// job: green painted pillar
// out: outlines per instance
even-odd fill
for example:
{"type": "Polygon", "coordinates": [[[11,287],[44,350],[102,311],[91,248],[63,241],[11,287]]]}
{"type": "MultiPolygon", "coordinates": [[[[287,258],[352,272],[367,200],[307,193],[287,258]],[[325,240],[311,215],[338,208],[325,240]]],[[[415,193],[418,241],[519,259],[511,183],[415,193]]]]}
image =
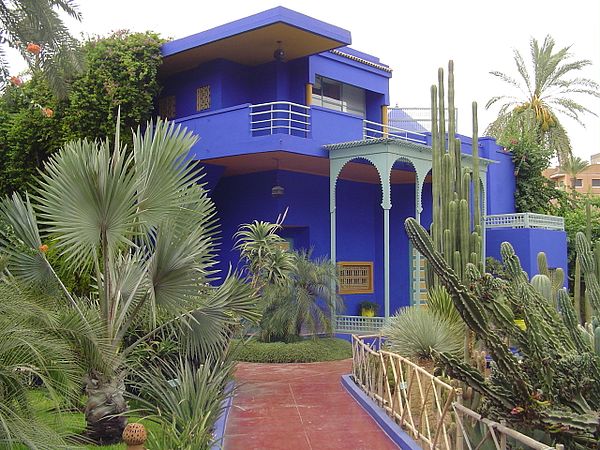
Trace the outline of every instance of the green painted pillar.
{"type": "Polygon", "coordinates": [[[385,318],[387,319],[390,315],[390,241],[389,218],[390,205],[383,206],[384,222],[384,300],[385,318]]]}

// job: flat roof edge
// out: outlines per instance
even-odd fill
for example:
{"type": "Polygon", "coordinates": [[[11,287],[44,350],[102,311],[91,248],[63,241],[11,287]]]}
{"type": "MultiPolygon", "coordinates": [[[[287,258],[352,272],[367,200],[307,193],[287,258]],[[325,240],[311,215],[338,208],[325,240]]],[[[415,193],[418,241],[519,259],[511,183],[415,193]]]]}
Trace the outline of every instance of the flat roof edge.
{"type": "Polygon", "coordinates": [[[162,45],[161,52],[163,57],[172,56],[190,49],[201,46],[270,25],[277,23],[283,23],[324,37],[339,42],[341,46],[351,45],[351,33],[346,30],[300,13],[281,6],[274,8],[192,35],[171,41],[162,45]]]}

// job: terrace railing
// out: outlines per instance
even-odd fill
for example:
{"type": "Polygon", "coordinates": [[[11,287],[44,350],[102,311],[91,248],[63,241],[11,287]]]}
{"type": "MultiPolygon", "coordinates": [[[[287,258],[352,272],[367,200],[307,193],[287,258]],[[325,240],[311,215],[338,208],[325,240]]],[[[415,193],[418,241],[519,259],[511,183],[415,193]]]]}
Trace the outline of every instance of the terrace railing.
{"type": "Polygon", "coordinates": [[[511,214],[505,214],[489,215],[485,217],[485,224],[486,228],[539,228],[543,229],[564,231],[564,218],[555,216],[531,213],[515,213],[511,214]]]}
{"type": "Polygon", "coordinates": [[[370,335],[362,336],[352,335],[353,366],[352,371],[354,380],[368,396],[381,406],[392,419],[411,435],[415,442],[425,449],[458,450],[477,450],[482,448],[500,450],[519,448],[536,450],[565,449],[559,444],[553,447],[533,439],[500,423],[485,418],[462,404],[462,390],[455,387],[449,382],[433,375],[426,370],[400,355],[382,349],[383,339],[381,335],[370,335]]]}
{"type": "Polygon", "coordinates": [[[335,331],[338,333],[366,334],[379,333],[385,322],[385,317],[365,317],[361,316],[335,315],[335,331]]]}
{"type": "Polygon", "coordinates": [[[407,130],[393,126],[367,120],[363,120],[363,140],[385,138],[394,139],[398,139],[421,144],[426,144],[426,134],[414,131],[407,130]]]}
{"type": "Polygon", "coordinates": [[[295,103],[282,101],[250,105],[250,123],[252,136],[258,136],[278,134],[285,134],[308,138],[310,133],[310,107],[295,103]]]}

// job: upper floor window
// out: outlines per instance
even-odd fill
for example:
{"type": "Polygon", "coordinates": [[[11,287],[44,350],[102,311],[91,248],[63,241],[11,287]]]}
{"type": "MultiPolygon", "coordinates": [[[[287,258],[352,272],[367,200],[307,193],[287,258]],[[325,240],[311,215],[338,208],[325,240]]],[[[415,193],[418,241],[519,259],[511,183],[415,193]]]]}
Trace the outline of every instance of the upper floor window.
{"type": "Polygon", "coordinates": [[[312,90],[312,104],[335,110],[347,112],[365,117],[365,90],[349,84],[348,84],[317,75],[312,90]]]}
{"type": "Polygon", "coordinates": [[[582,187],[583,185],[583,180],[581,179],[576,179],[575,182],[575,187],[582,187]]]}
{"type": "Polygon", "coordinates": [[[175,96],[167,96],[159,99],[158,103],[159,111],[159,116],[165,119],[171,119],[175,118],[176,114],[176,100],[175,96]]]}
{"type": "Polygon", "coordinates": [[[600,187],[600,179],[592,179],[592,187],[600,187]]]}

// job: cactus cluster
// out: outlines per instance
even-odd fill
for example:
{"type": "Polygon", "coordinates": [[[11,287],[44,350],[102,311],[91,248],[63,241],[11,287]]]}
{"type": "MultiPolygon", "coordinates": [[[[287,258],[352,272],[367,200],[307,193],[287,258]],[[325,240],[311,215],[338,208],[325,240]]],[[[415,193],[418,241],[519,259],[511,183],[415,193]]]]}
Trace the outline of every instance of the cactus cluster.
{"type": "MultiPolygon", "coordinates": [[[[505,420],[515,427],[525,431],[545,432],[550,440],[564,444],[570,449],[598,449],[600,440],[600,318],[600,251],[595,255],[588,240],[581,232],[577,237],[577,249],[580,272],[585,281],[585,296],[591,314],[598,316],[582,327],[577,308],[563,287],[565,273],[560,269],[550,272],[544,252],[538,255],[538,274],[530,281],[511,245],[505,242],[500,248],[506,279],[496,278],[483,272],[482,259],[478,179],[478,164],[477,145],[473,146],[473,172],[461,167],[460,146],[455,137],[453,65],[449,63],[449,115],[448,146],[446,152],[443,71],[439,71],[439,89],[432,86],[433,206],[433,222],[430,236],[414,218],[405,221],[406,232],[413,245],[426,259],[431,274],[429,280],[443,286],[451,296],[454,306],[470,331],[492,359],[490,375],[481,369],[481,357],[469,358],[472,347],[465,347],[465,359],[436,351],[436,359],[449,376],[464,383],[482,414],[496,420],[505,420]],[[515,317],[523,318],[526,325],[522,328],[516,325],[515,317]],[[473,202],[474,212],[469,211],[473,202]]],[[[474,109],[474,144],[477,140],[476,108],[474,109]]]]}
{"type": "MultiPolygon", "coordinates": [[[[448,67],[448,130],[447,135],[445,128],[446,120],[445,115],[444,72],[441,67],[438,72],[438,86],[431,87],[432,115],[432,173],[433,221],[431,227],[431,234],[436,250],[443,254],[461,279],[467,276],[466,269],[468,262],[482,269],[482,245],[479,169],[477,118],[477,104],[473,102],[473,122],[472,169],[462,166],[461,142],[456,136],[456,123],[454,97],[454,81],[453,62],[450,60],[448,67]]],[[[428,283],[430,288],[436,282],[431,271],[428,267],[428,283]]]]}
{"type": "Polygon", "coordinates": [[[565,275],[563,268],[558,268],[551,272],[548,267],[546,255],[544,252],[539,252],[537,258],[538,274],[533,276],[530,282],[537,291],[553,305],[556,309],[558,305],[558,292],[563,287],[565,275]]]}
{"type": "MultiPolygon", "coordinates": [[[[491,375],[487,378],[472,364],[450,355],[438,353],[436,358],[450,376],[464,382],[483,397],[480,412],[496,420],[505,419],[514,426],[526,430],[542,430],[557,441],[566,444],[569,448],[596,449],[600,438],[600,359],[593,346],[589,333],[578,324],[572,302],[563,288],[557,291],[557,301],[561,312],[530,283],[510,243],[502,243],[501,253],[508,280],[497,279],[488,274],[479,274],[475,265],[469,265],[470,281],[465,284],[437,250],[426,231],[410,217],[405,224],[408,236],[419,251],[427,258],[439,281],[451,295],[455,306],[469,328],[484,345],[493,362],[491,375]],[[515,310],[522,312],[526,325],[525,331],[514,324],[515,310]],[[511,346],[517,348],[518,352],[511,351],[511,346]]],[[[589,292],[593,308],[597,296],[589,292]]],[[[600,288],[596,279],[597,294],[600,288]]],[[[587,287],[594,286],[593,280],[587,287]]]]}

